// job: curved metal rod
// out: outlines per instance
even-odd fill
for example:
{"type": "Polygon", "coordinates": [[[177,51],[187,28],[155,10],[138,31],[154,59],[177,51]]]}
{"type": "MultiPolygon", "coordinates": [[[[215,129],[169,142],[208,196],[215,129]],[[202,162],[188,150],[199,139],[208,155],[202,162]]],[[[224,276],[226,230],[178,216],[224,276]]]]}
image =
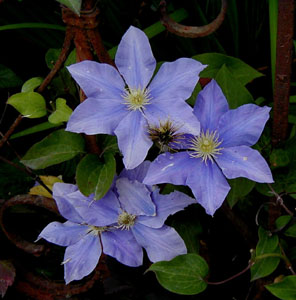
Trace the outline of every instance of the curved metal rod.
{"type": "Polygon", "coordinates": [[[208,24],[203,26],[188,26],[180,24],[171,19],[166,12],[166,1],[162,0],[160,3],[160,11],[162,16],[161,19],[162,24],[167,28],[167,30],[179,36],[191,38],[201,37],[209,35],[218,29],[224,20],[226,14],[227,8],[227,0],[221,0],[221,9],[219,14],[215,20],[208,24]]]}

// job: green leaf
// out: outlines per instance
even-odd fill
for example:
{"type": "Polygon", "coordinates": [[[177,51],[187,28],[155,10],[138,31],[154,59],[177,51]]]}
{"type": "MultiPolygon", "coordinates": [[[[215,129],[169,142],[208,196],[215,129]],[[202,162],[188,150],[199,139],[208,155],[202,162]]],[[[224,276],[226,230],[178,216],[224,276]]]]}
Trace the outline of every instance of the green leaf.
{"type": "MultiPolygon", "coordinates": [[[[278,217],[275,223],[277,229],[283,228],[290,222],[292,217],[289,215],[285,215],[278,217]]],[[[284,233],[287,236],[296,238],[296,224],[293,224],[287,228],[284,233]]]]}
{"type": "Polygon", "coordinates": [[[268,285],[265,285],[266,289],[274,295],[280,299],[285,300],[295,300],[296,298],[296,276],[291,275],[285,277],[279,282],[268,285]]]}
{"type": "Polygon", "coordinates": [[[163,261],[152,264],[147,271],[154,271],[159,282],[163,287],[172,292],[185,295],[192,295],[200,293],[206,289],[207,285],[206,281],[204,279],[208,273],[208,266],[205,260],[200,256],[196,254],[184,254],[176,257],[170,261],[163,261]]]}
{"type": "Polygon", "coordinates": [[[67,132],[62,129],[55,131],[41,141],[32,146],[27,152],[21,161],[25,165],[33,169],[42,169],[47,167],[53,165],[69,160],[79,154],[84,152],[84,139],[78,134],[70,132],[67,132]]]}
{"type": "Polygon", "coordinates": [[[102,149],[103,153],[110,152],[114,154],[117,153],[119,153],[119,150],[116,136],[106,135],[100,135],[100,136],[102,140],[102,149]]]}
{"type": "MultiPolygon", "coordinates": [[[[255,258],[261,255],[273,253],[280,254],[279,244],[279,240],[277,235],[270,236],[268,232],[261,227],[259,227],[258,233],[259,237],[259,241],[256,247],[256,256],[255,258]]],[[[267,276],[273,272],[277,267],[280,261],[280,257],[267,257],[269,258],[264,258],[257,261],[255,263],[251,268],[251,281],[253,281],[263,277],[267,276]]]]}
{"type": "Polygon", "coordinates": [[[116,165],[114,157],[111,153],[105,153],[103,162],[98,156],[94,154],[89,154],[84,157],[80,162],[77,167],[76,174],[76,181],[80,191],[85,195],[88,196],[92,193],[96,194],[95,195],[94,199],[97,200],[101,199],[108,191],[112,183],[115,173],[116,169],[116,165]]]}
{"type": "Polygon", "coordinates": [[[75,63],[76,63],[76,48],[74,48],[70,53],[67,58],[64,64],[64,66],[69,66],[75,63]]]}
{"type": "Polygon", "coordinates": [[[21,85],[22,83],[22,81],[12,70],[1,64],[0,65],[0,89],[3,88],[8,88],[17,87],[21,85]]]}
{"type": "Polygon", "coordinates": [[[49,69],[52,69],[54,66],[60,54],[61,50],[62,49],[58,49],[52,48],[48,50],[45,55],[45,60],[47,65],[49,69]]]}
{"type": "Polygon", "coordinates": [[[241,199],[251,192],[254,187],[256,183],[246,178],[239,178],[228,180],[228,181],[231,187],[231,189],[227,197],[228,204],[229,204],[231,208],[241,199]]]}
{"type": "Polygon", "coordinates": [[[39,118],[45,116],[47,113],[45,100],[41,94],[34,92],[25,92],[23,93],[18,93],[13,95],[8,99],[7,103],[11,105],[21,114],[25,117],[32,118],[39,118]]]}
{"type": "Polygon", "coordinates": [[[233,76],[233,77],[239,81],[241,85],[245,85],[254,79],[263,76],[263,74],[254,69],[239,59],[234,57],[223,55],[225,54],[213,53],[207,53],[198,55],[192,57],[201,63],[209,65],[208,67],[200,73],[200,77],[205,78],[216,78],[217,74],[221,68],[225,65],[229,71],[233,76]]]}
{"type": "Polygon", "coordinates": [[[215,78],[217,82],[221,88],[224,94],[228,101],[230,108],[233,109],[238,107],[244,104],[251,103],[253,102],[253,98],[249,91],[243,86],[239,80],[235,78],[231,72],[229,70],[226,65],[223,65],[219,71],[217,73],[215,78]]]}
{"type": "Polygon", "coordinates": [[[28,80],[24,83],[22,87],[21,92],[33,92],[35,88],[36,88],[41,85],[42,81],[43,83],[43,78],[39,77],[36,77],[32,78],[28,80]]]}
{"type": "Polygon", "coordinates": [[[78,15],[80,15],[81,6],[82,0],[56,0],[67,7],[71,10],[78,15]]]}
{"type": "Polygon", "coordinates": [[[273,150],[270,156],[270,163],[271,167],[275,168],[278,167],[283,167],[288,165],[290,161],[289,157],[288,152],[283,149],[273,149],[273,150]]]}
{"type": "Polygon", "coordinates": [[[73,111],[72,110],[66,103],[66,100],[62,98],[57,98],[56,101],[56,111],[51,114],[48,119],[49,122],[54,124],[58,124],[63,122],[67,122],[69,118],[73,111]]]}

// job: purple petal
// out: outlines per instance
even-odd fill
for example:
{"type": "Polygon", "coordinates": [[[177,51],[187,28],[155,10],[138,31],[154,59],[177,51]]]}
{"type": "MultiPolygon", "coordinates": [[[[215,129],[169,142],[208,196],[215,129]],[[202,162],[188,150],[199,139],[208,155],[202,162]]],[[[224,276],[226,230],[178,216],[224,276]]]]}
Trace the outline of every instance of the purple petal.
{"type": "Polygon", "coordinates": [[[207,84],[204,88],[198,95],[194,108],[194,113],[200,122],[203,130],[206,131],[206,130],[213,131],[217,130],[219,120],[222,115],[229,110],[228,103],[221,89],[213,78],[210,83],[207,84]]]}
{"type": "Polygon", "coordinates": [[[222,204],[230,189],[230,187],[227,181],[221,171],[216,164],[209,161],[205,164],[201,159],[196,159],[197,163],[196,163],[194,168],[188,177],[186,184],[190,187],[198,203],[200,203],[205,209],[208,214],[213,216],[215,212],[222,204]]]}
{"type": "Polygon", "coordinates": [[[148,39],[144,32],[137,28],[132,26],[130,26],[126,33],[123,36],[118,48],[115,59],[116,66],[118,67],[119,71],[123,76],[127,84],[131,88],[145,88],[149,82],[153,74],[156,64],[148,39]]]}
{"type": "Polygon", "coordinates": [[[166,260],[170,260],[179,255],[188,253],[184,242],[178,234],[174,229],[165,225],[162,227],[157,229],[148,227],[138,223],[134,225],[131,229],[137,241],[146,251],[149,258],[151,262],[154,262],[166,260]]]}
{"type": "Polygon", "coordinates": [[[98,236],[91,233],[89,233],[76,243],[67,247],[65,252],[64,259],[64,277],[67,284],[74,280],[79,280],[91,273],[95,268],[98,263],[100,257],[102,252],[100,241],[98,236]]]}
{"type": "Polygon", "coordinates": [[[145,119],[140,111],[131,111],[125,118],[121,120],[118,126],[115,131],[114,131],[118,139],[118,144],[120,149],[124,156],[123,161],[126,169],[132,169],[136,167],[143,162],[147,154],[149,149],[153,143],[149,138],[147,132],[147,124],[145,119]]]}
{"type": "Polygon", "coordinates": [[[237,146],[223,149],[221,155],[217,156],[216,161],[219,166],[224,174],[227,178],[231,179],[239,177],[245,177],[251,180],[262,183],[272,183],[273,181],[272,175],[269,166],[259,152],[247,146],[237,146]]]}
{"type": "Polygon", "coordinates": [[[183,209],[187,206],[191,204],[196,203],[196,199],[190,197],[183,193],[176,191],[166,195],[159,194],[159,190],[154,190],[152,197],[154,202],[156,206],[156,217],[140,216],[138,217],[137,222],[152,228],[158,228],[162,227],[164,223],[168,216],[173,214],[183,209]]]}
{"type": "MultiPolygon", "coordinates": [[[[58,209],[61,215],[65,218],[73,222],[78,223],[83,223],[84,221],[81,216],[73,205],[72,201],[69,199],[69,195],[76,192],[78,190],[77,186],[71,184],[61,183],[58,182],[54,184],[53,189],[53,197],[57,203],[58,209]]],[[[81,195],[84,197],[86,196],[81,195]]]]}
{"type": "Polygon", "coordinates": [[[190,58],[181,58],[173,62],[169,62],[163,63],[155,77],[149,86],[151,96],[157,100],[161,100],[164,98],[169,98],[171,97],[185,100],[189,98],[193,91],[193,90],[199,79],[199,74],[206,66],[195,60],[190,58]]]}
{"type": "Polygon", "coordinates": [[[181,102],[172,97],[168,99],[163,99],[158,102],[154,102],[148,106],[144,112],[147,118],[150,125],[159,126],[160,122],[164,123],[166,120],[170,120],[173,124],[174,127],[178,129],[176,133],[189,133],[193,135],[198,135],[200,132],[200,124],[196,117],[193,113],[193,109],[185,102],[181,102]]]}
{"type": "Polygon", "coordinates": [[[88,226],[78,224],[68,221],[64,223],[57,222],[53,222],[47,225],[42,231],[39,235],[38,239],[43,238],[49,242],[56,244],[60,246],[69,246],[69,245],[77,243],[82,237],[86,235],[89,230],[88,226]]]}
{"type": "Polygon", "coordinates": [[[132,181],[135,180],[140,181],[138,182],[143,182],[151,163],[150,161],[145,161],[142,163],[137,167],[131,170],[123,169],[119,176],[120,177],[125,177],[132,181]]]}
{"type": "Polygon", "coordinates": [[[79,104],[71,115],[69,120],[67,124],[66,130],[69,131],[79,133],[83,132],[90,135],[102,133],[107,134],[114,134],[115,129],[119,123],[128,113],[124,105],[119,102],[112,99],[107,98],[99,100],[95,98],[89,98],[80,104],[79,104]]]}
{"type": "Polygon", "coordinates": [[[252,104],[246,104],[236,109],[230,110],[224,114],[221,118],[219,122],[219,135],[221,140],[224,140],[220,147],[230,147],[243,145],[250,146],[254,145],[258,140],[264,128],[265,124],[269,118],[269,113],[272,108],[266,107],[260,107],[256,105],[252,104]]]}
{"type": "Polygon", "coordinates": [[[143,251],[135,239],[133,235],[130,231],[126,230],[118,230],[112,231],[103,232],[101,238],[102,238],[103,250],[104,253],[111,256],[115,258],[120,262],[124,264],[132,267],[136,267],[142,265],[143,261],[143,251]]]}
{"type": "Polygon", "coordinates": [[[74,64],[68,67],[68,69],[72,76],[82,89],[87,97],[93,97],[99,99],[120,99],[124,89],[125,84],[117,70],[112,66],[108,64],[99,63],[92,61],[85,60],[81,62],[74,64]]]}
{"type": "Polygon", "coordinates": [[[119,195],[119,199],[122,209],[129,213],[137,216],[142,215],[146,215],[150,216],[155,215],[156,209],[154,204],[151,199],[150,192],[145,185],[137,181],[131,181],[127,178],[119,178],[116,182],[116,187],[119,195]]]}
{"type": "Polygon", "coordinates": [[[185,185],[186,183],[187,177],[192,171],[195,167],[195,159],[190,158],[189,154],[186,152],[180,152],[172,154],[170,153],[165,153],[158,156],[151,164],[143,183],[149,185],[164,183],[171,183],[177,185],[185,185]]]}

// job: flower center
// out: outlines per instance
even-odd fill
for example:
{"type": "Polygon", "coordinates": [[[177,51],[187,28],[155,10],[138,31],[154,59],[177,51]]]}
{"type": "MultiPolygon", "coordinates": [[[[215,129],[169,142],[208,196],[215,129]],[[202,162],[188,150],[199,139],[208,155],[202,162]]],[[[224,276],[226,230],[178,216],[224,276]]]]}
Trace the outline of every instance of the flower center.
{"type": "Polygon", "coordinates": [[[134,225],[136,218],[136,216],[131,214],[129,214],[125,211],[123,211],[118,217],[118,228],[121,228],[123,230],[128,230],[134,225]]]}
{"type": "Polygon", "coordinates": [[[191,157],[196,158],[202,158],[202,160],[206,163],[208,159],[213,163],[213,159],[217,157],[216,156],[221,154],[222,147],[219,148],[219,146],[222,142],[223,141],[219,141],[219,137],[217,135],[216,131],[210,133],[208,129],[205,134],[203,131],[199,136],[194,137],[190,142],[189,146],[191,147],[188,149],[193,151],[190,154],[191,157]]]}
{"type": "Polygon", "coordinates": [[[98,235],[102,232],[107,230],[107,227],[101,227],[90,225],[88,225],[89,229],[89,233],[90,233],[96,236],[97,235],[98,235]]]}
{"type": "Polygon", "coordinates": [[[128,88],[130,89],[126,89],[122,97],[123,97],[124,100],[129,110],[137,110],[142,109],[146,106],[145,105],[151,104],[150,103],[151,98],[148,90],[146,89],[142,89],[140,88],[136,89],[128,88]]]}

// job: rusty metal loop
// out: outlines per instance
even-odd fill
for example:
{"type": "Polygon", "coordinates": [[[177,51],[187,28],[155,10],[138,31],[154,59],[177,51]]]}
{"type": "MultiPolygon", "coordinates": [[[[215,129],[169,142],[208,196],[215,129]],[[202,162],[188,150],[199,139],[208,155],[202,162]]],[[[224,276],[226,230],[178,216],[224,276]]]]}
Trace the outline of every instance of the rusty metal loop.
{"type": "Polygon", "coordinates": [[[167,30],[179,36],[191,38],[201,37],[209,35],[218,29],[224,20],[226,14],[227,8],[227,0],[221,0],[221,9],[219,15],[210,23],[206,25],[202,26],[188,26],[180,24],[171,19],[168,15],[166,11],[166,1],[162,0],[159,5],[161,14],[162,15],[161,20],[162,24],[166,27],[167,30]]]}
{"type": "Polygon", "coordinates": [[[9,232],[6,228],[3,221],[3,217],[7,209],[13,206],[18,205],[30,205],[39,207],[44,208],[58,215],[59,215],[58,209],[54,200],[43,196],[31,195],[18,195],[6,201],[1,208],[0,213],[0,225],[3,231],[6,236],[14,245],[28,253],[32,254],[35,256],[40,256],[45,249],[45,245],[39,245],[29,242],[25,240],[17,234],[13,232],[9,232]]]}

